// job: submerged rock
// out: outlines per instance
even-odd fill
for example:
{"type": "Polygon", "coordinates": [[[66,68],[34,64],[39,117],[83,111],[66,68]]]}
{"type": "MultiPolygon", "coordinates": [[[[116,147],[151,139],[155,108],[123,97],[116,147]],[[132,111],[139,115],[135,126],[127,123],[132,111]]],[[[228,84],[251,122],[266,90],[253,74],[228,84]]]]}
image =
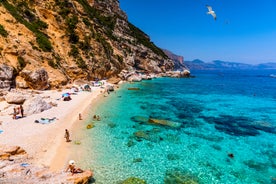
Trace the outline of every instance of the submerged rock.
{"type": "Polygon", "coordinates": [[[153,124],[161,125],[166,126],[168,126],[172,128],[180,128],[181,124],[181,123],[171,121],[162,119],[157,119],[149,118],[148,123],[153,124]]]}
{"type": "Polygon", "coordinates": [[[175,169],[176,170],[173,170],[167,171],[164,179],[164,184],[198,184],[198,178],[194,176],[188,172],[186,172],[175,169]]]}
{"type": "Polygon", "coordinates": [[[168,160],[179,160],[180,158],[180,156],[176,154],[168,154],[167,156],[168,160]]]}
{"type": "Polygon", "coordinates": [[[148,122],[148,118],[147,117],[139,116],[135,116],[131,117],[131,120],[135,122],[142,123],[147,123],[148,122]]]}
{"type": "Polygon", "coordinates": [[[179,128],[181,127],[181,123],[171,121],[163,119],[159,119],[149,118],[141,116],[134,116],[130,118],[132,119],[131,120],[135,122],[146,124],[150,124],[157,125],[166,126],[172,128],[179,128]]]}
{"type": "Polygon", "coordinates": [[[133,163],[135,163],[142,162],[142,158],[135,158],[133,161],[133,163]]]}
{"type": "Polygon", "coordinates": [[[163,138],[159,136],[159,132],[156,132],[155,129],[151,129],[153,130],[146,130],[148,131],[142,130],[140,130],[136,132],[134,132],[135,139],[138,141],[142,141],[143,139],[146,140],[153,142],[159,142],[163,140],[163,138]]]}
{"type": "Polygon", "coordinates": [[[252,124],[253,121],[254,120],[248,117],[238,116],[221,115],[218,117],[207,117],[203,116],[204,120],[209,123],[214,124],[215,124],[215,128],[220,131],[233,136],[255,136],[260,134],[259,130],[260,131],[264,131],[270,133],[276,132],[275,131],[275,127],[271,127],[266,125],[260,124],[255,124],[257,123],[252,124]]]}
{"type": "Polygon", "coordinates": [[[119,183],[120,184],[146,184],[146,181],[142,179],[134,177],[129,177],[131,178],[128,178],[125,180],[119,183]]]}
{"type": "Polygon", "coordinates": [[[149,140],[150,140],[150,137],[148,133],[144,131],[138,131],[134,133],[135,136],[138,141],[142,138],[142,139],[149,140]]]}

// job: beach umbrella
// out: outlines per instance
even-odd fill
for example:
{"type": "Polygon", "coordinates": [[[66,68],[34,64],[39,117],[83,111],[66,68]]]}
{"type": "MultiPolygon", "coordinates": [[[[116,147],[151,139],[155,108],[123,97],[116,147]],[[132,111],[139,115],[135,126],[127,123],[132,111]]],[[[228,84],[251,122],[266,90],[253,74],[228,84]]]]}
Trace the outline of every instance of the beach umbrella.
{"type": "Polygon", "coordinates": [[[69,97],[71,95],[69,93],[66,93],[62,94],[62,97],[69,97]]]}

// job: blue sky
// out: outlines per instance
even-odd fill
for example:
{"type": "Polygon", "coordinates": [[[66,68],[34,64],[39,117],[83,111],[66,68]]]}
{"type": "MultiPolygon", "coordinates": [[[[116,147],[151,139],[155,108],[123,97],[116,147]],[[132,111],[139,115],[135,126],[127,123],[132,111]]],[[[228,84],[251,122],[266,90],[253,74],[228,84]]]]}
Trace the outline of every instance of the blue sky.
{"type": "Polygon", "coordinates": [[[184,60],[200,59],[207,62],[214,60],[218,60],[247,63],[254,64],[268,62],[276,62],[276,0],[119,0],[121,9],[128,14],[128,20],[150,36],[152,42],[161,48],[167,49],[178,55],[184,56],[184,60]],[[212,6],[217,15],[216,22],[211,15],[206,14],[207,10],[206,5],[212,6]]]}

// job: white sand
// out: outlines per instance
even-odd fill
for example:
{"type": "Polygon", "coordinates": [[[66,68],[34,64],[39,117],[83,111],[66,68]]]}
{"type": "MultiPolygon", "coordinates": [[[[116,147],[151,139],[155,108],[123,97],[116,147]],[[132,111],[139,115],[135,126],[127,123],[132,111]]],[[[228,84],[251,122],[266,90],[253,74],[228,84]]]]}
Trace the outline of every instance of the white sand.
{"type": "MultiPolygon", "coordinates": [[[[92,102],[98,95],[102,94],[103,89],[98,87],[92,87],[92,92],[80,92],[76,95],[71,95],[72,99],[71,101],[55,100],[61,97],[61,95],[64,91],[60,92],[56,91],[44,91],[42,96],[50,96],[51,99],[57,103],[57,107],[53,107],[50,109],[40,113],[31,115],[26,117],[13,120],[11,116],[0,116],[0,123],[2,120],[2,125],[0,125],[0,130],[4,130],[0,135],[0,144],[20,146],[25,149],[34,164],[41,165],[49,167],[53,170],[58,170],[63,169],[69,158],[67,158],[67,153],[71,143],[65,142],[64,134],[66,128],[72,133],[73,124],[79,123],[84,120],[79,120],[79,113],[82,113],[83,118],[85,118],[85,113],[92,102]],[[43,118],[52,118],[54,117],[59,118],[53,122],[48,124],[34,123],[34,121],[43,118]]],[[[0,102],[0,108],[3,109],[4,102],[0,102]]]]}

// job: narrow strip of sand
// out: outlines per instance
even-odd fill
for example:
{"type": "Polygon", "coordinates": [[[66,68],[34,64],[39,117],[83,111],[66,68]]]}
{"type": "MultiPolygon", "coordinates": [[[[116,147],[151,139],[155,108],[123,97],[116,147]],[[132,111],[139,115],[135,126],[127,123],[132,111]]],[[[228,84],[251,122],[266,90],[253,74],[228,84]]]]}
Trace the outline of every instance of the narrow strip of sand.
{"type": "Polygon", "coordinates": [[[72,99],[71,101],[66,101],[58,100],[63,92],[53,91],[45,91],[41,94],[44,96],[49,96],[50,99],[56,100],[57,106],[43,112],[15,120],[13,120],[11,116],[1,116],[2,125],[1,123],[0,128],[3,131],[0,135],[0,143],[8,145],[20,146],[25,149],[31,159],[30,158],[31,164],[42,165],[48,167],[53,170],[58,171],[64,169],[65,164],[67,163],[69,150],[71,142],[67,143],[64,138],[65,128],[72,132],[73,124],[76,128],[78,123],[82,123],[82,120],[79,120],[79,113],[81,113],[84,120],[88,111],[88,108],[95,99],[102,93],[103,89],[99,88],[93,87],[91,92],[80,92],[75,95],[71,95],[72,99]],[[34,123],[36,119],[45,118],[52,118],[54,117],[58,118],[56,120],[48,124],[34,123]]]}

